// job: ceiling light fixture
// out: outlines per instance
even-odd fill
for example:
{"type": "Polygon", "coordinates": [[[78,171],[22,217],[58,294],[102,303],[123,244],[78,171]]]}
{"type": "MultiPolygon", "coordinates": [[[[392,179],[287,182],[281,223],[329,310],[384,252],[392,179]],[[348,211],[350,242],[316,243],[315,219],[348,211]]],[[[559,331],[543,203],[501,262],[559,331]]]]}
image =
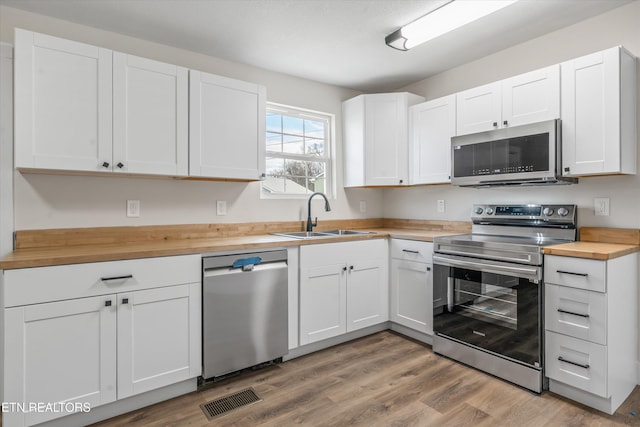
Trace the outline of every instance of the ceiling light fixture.
{"type": "Polygon", "coordinates": [[[445,4],[390,34],[385,37],[385,43],[389,46],[396,49],[406,51],[420,44],[463,26],[512,4],[518,0],[451,0],[445,4]]]}

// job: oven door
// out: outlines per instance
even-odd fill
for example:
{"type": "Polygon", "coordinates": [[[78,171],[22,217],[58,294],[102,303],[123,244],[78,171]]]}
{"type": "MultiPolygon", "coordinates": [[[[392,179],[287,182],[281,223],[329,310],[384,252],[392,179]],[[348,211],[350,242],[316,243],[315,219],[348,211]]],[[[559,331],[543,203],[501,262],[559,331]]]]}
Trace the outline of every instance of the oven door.
{"type": "Polygon", "coordinates": [[[496,354],[537,368],[541,368],[541,335],[542,331],[541,318],[541,291],[542,267],[537,267],[465,257],[435,254],[433,258],[434,264],[434,333],[496,354]]]}

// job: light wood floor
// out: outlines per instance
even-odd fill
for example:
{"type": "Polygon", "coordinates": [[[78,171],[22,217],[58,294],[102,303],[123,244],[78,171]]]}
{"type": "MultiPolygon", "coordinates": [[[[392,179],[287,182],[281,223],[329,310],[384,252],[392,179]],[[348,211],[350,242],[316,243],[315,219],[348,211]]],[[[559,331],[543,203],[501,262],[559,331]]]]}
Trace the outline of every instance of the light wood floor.
{"type": "Polygon", "coordinates": [[[93,426],[279,426],[301,425],[314,426],[534,426],[587,426],[640,425],[640,386],[614,415],[610,416],[569,401],[548,392],[540,396],[434,354],[429,347],[390,332],[385,331],[274,366],[251,372],[205,387],[199,391],[111,419],[93,426]],[[237,410],[209,422],[200,409],[201,404],[251,386],[264,400],[254,405],[237,410]]]}

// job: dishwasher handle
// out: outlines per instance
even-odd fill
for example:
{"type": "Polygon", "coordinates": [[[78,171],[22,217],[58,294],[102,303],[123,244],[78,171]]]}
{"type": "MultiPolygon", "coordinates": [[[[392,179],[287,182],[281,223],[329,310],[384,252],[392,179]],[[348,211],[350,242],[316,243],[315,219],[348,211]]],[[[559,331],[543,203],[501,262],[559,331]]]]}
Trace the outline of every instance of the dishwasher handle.
{"type": "Polygon", "coordinates": [[[287,262],[282,261],[280,262],[276,262],[259,264],[254,266],[252,270],[247,270],[239,268],[234,268],[231,266],[221,267],[205,268],[203,271],[203,277],[212,277],[228,275],[235,274],[241,274],[247,272],[257,272],[276,269],[287,268],[287,262]]]}

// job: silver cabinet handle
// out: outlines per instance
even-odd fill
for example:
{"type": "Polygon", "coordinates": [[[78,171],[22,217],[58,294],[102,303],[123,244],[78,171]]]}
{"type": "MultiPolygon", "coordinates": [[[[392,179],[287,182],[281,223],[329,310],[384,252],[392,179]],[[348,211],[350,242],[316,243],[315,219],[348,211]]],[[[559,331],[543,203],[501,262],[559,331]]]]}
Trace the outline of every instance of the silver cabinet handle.
{"type": "Polygon", "coordinates": [[[558,312],[568,314],[583,317],[588,318],[591,316],[588,314],[582,314],[564,310],[559,308],[557,310],[558,312]]]}
{"type": "Polygon", "coordinates": [[[586,273],[579,273],[567,271],[561,270],[556,270],[557,273],[562,274],[574,275],[577,276],[586,277],[589,275],[586,273]]]}
{"type": "Polygon", "coordinates": [[[585,368],[583,369],[587,369],[591,366],[588,364],[583,364],[564,359],[562,356],[559,356],[558,359],[559,361],[574,365],[580,367],[585,368]]]}

